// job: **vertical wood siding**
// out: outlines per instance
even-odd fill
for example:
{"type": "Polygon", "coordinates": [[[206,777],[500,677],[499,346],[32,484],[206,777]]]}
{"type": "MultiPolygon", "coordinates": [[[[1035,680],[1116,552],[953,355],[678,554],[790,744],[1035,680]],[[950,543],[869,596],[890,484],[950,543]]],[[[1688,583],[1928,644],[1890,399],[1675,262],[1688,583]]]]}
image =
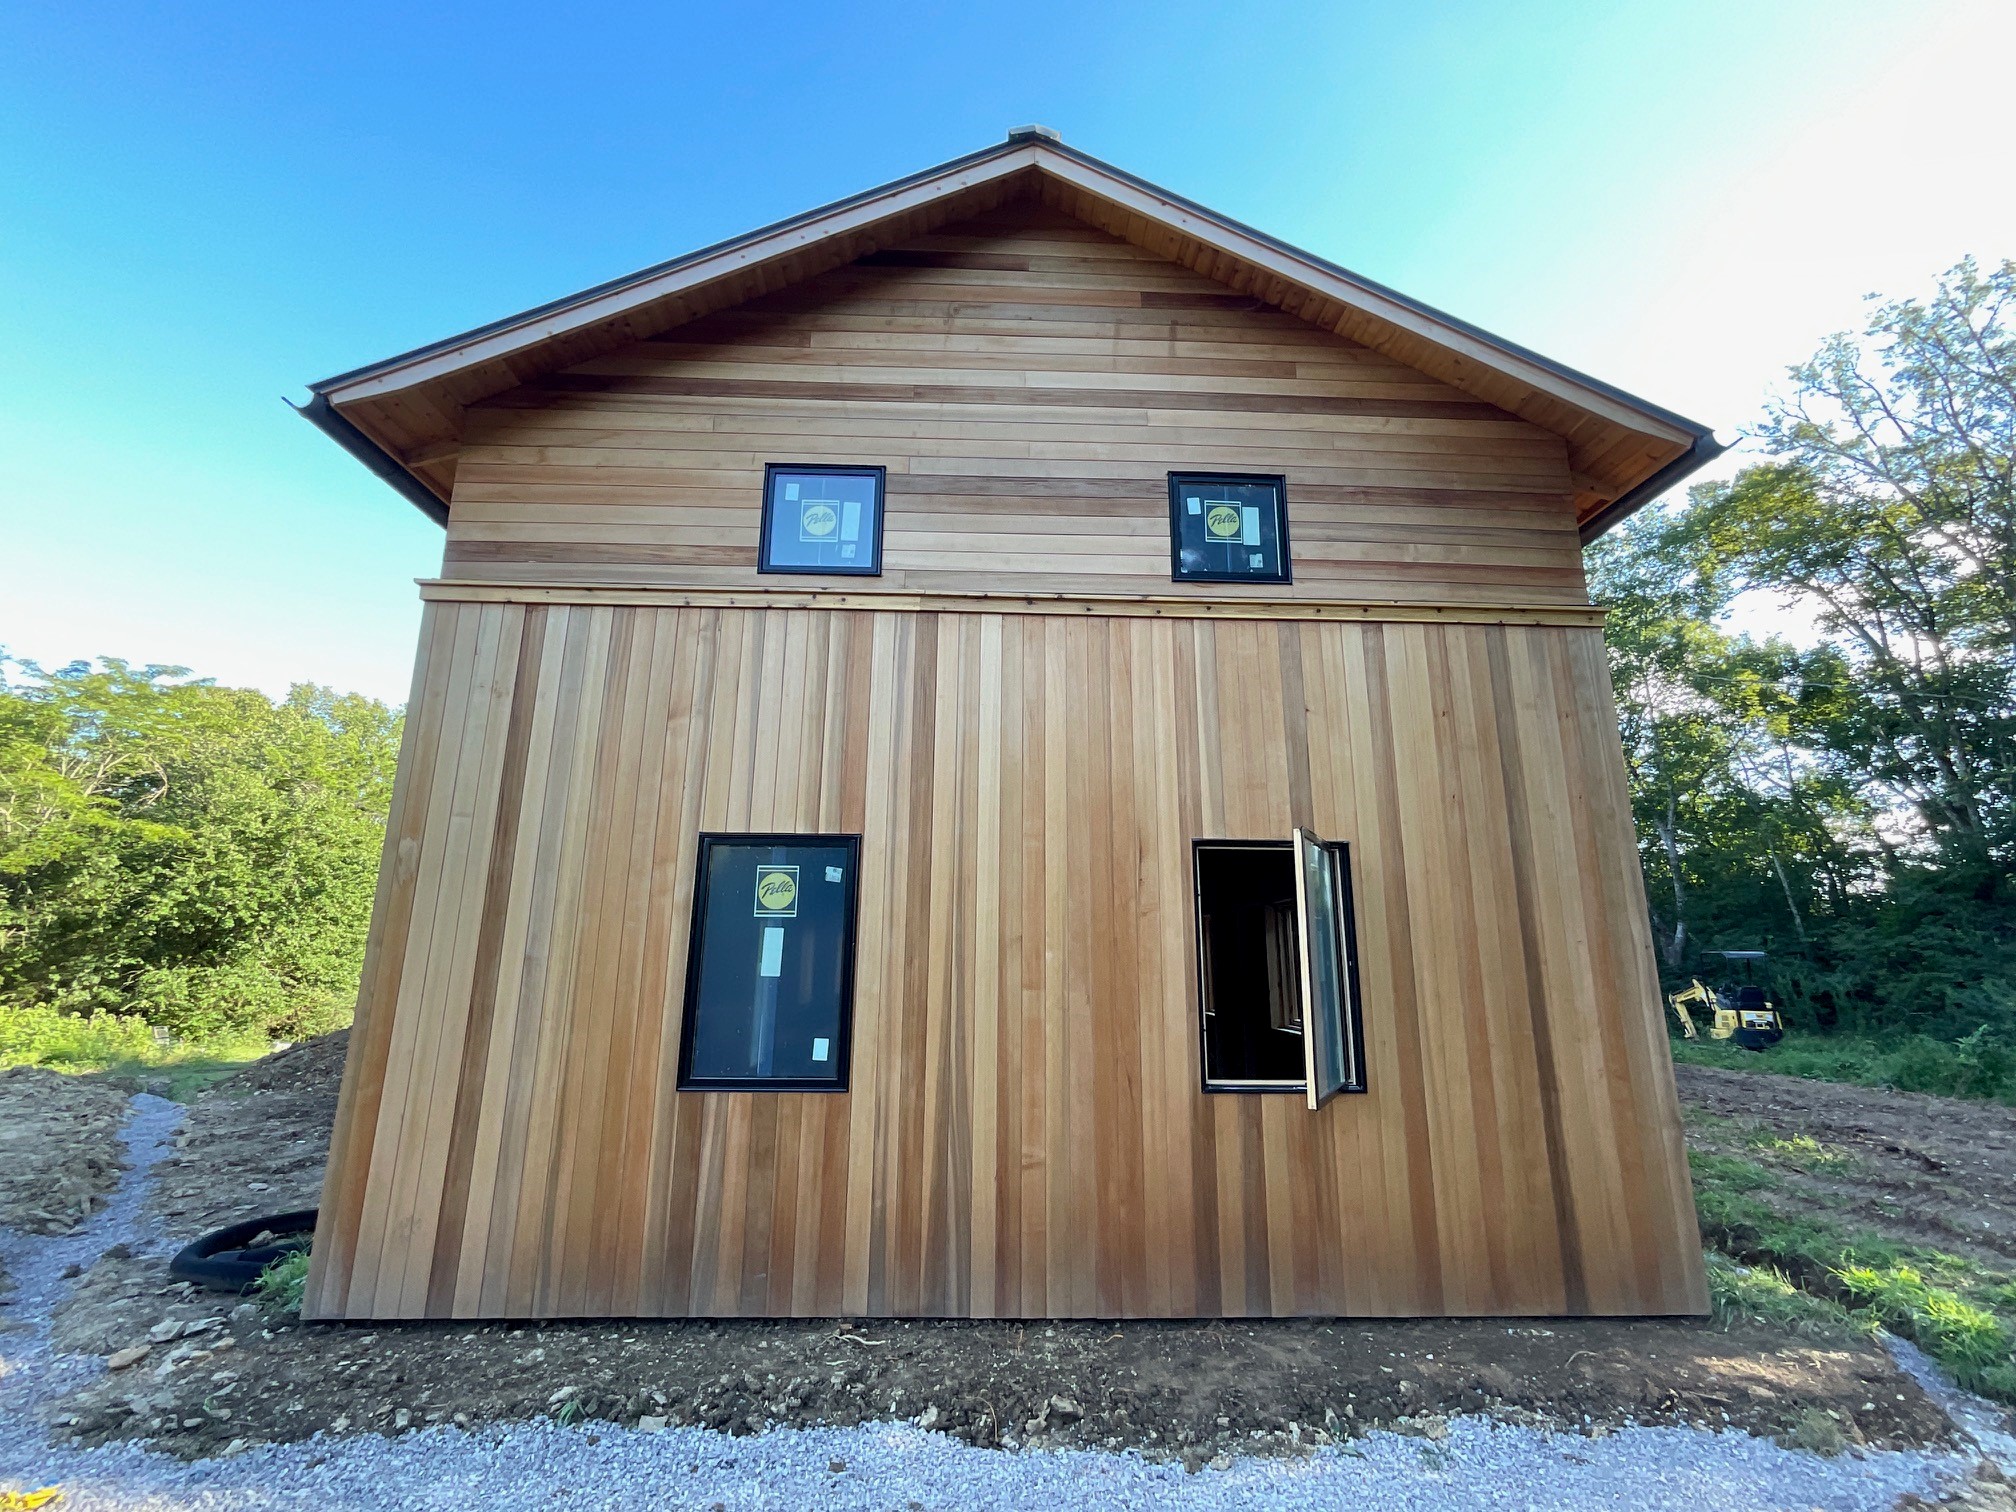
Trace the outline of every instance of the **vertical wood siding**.
{"type": "Polygon", "coordinates": [[[1702,1311],[1705,1292],[1599,631],[1580,628],[438,602],[430,606],[308,1297],[310,1316],[826,1315],[1105,1316],[1652,1313],[1702,1311]],[[851,1092],[678,1094],[674,1087],[697,834],[703,830],[861,833],[863,869],[851,1092]],[[1298,1096],[1204,1094],[1200,1081],[1189,851],[1193,837],[1284,837],[1298,823],[1352,844],[1370,1090],[1308,1113],[1298,1096]]]}

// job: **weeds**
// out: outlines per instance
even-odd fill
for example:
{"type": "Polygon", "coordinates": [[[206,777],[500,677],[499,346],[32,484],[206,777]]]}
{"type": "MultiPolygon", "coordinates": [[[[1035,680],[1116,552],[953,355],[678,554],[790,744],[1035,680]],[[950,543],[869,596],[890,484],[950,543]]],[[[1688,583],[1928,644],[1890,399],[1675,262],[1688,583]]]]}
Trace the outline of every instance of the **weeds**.
{"type": "Polygon", "coordinates": [[[47,1007],[0,1004],[0,1066],[35,1065],[66,1073],[106,1073],[165,1084],[168,1095],[182,1099],[271,1051],[274,1043],[262,1033],[227,1033],[201,1039],[168,1039],[139,1017],[107,1013],[87,1015],[64,1013],[47,1007]]]}
{"type": "Polygon", "coordinates": [[[1707,1152],[1690,1152],[1701,1230],[1710,1247],[1708,1278],[1714,1314],[1724,1324],[1753,1320],[1809,1333],[1846,1328],[1867,1332],[1880,1324],[1919,1345],[1964,1387],[2005,1402],[2016,1402],[2016,1336],[1994,1309],[2016,1310],[2016,1280],[1990,1275],[1964,1258],[1775,1208],[1765,1196],[1781,1183],[1756,1162],[1707,1152]]]}
{"type": "Polygon", "coordinates": [[[2006,1400],[2016,1400],[2016,1361],[2011,1360],[2016,1344],[2006,1326],[1989,1310],[1972,1304],[1948,1289],[1928,1284],[1917,1270],[1904,1264],[1883,1268],[1849,1266],[1835,1273],[1851,1304],[1866,1309],[1895,1331],[1912,1339],[1942,1364],[1962,1387],[2006,1400]]]}
{"type": "Polygon", "coordinates": [[[290,1252],[269,1264],[260,1274],[255,1284],[255,1293],[260,1303],[272,1312],[289,1316],[299,1316],[302,1308],[310,1259],[309,1250],[302,1248],[290,1252]]]}
{"type": "Polygon", "coordinates": [[[1807,1172],[1820,1172],[1840,1170],[1852,1164],[1852,1158],[1844,1152],[1822,1144],[1809,1135],[1800,1134],[1785,1138],[1777,1137],[1767,1130],[1759,1128],[1751,1131],[1746,1137],[1746,1143],[1761,1154],[1773,1157],[1807,1172]]]}
{"type": "Polygon", "coordinates": [[[1873,1332],[1873,1320],[1857,1316],[1835,1301],[1800,1290],[1778,1269],[1767,1265],[1745,1266],[1711,1250],[1707,1256],[1709,1291],[1716,1321],[1725,1328],[1737,1323],[1761,1323],[1808,1335],[1830,1337],[1873,1332]]]}
{"type": "Polygon", "coordinates": [[[2016,1051],[2001,1043],[1985,1025],[1956,1042],[1915,1035],[1879,1039],[1789,1031],[1781,1043],[1762,1052],[1747,1051],[1726,1042],[1672,1039],[1673,1058],[1682,1063],[1755,1072],[1764,1071],[1803,1078],[2016,1104],[2016,1051]]]}

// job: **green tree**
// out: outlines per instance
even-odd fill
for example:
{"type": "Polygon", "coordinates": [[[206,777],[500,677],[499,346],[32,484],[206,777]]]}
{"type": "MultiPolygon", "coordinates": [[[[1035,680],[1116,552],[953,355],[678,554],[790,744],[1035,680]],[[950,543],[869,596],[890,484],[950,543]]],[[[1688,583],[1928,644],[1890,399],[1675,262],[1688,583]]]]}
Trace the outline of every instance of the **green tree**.
{"type": "Polygon", "coordinates": [[[1686,507],[1647,510],[1590,550],[1592,590],[1612,608],[1608,632],[1654,932],[1669,982],[1718,966],[1704,951],[1762,946],[1773,951],[1775,986],[1797,1022],[1841,1022],[1876,1032],[2016,1040],[2016,834],[2011,831],[2016,738],[2016,332],[2016,265],[1985,274],[1966,262],[1945,274],[1930,300],[1878,303],[1861,337],[1837,336],[1792,373],[1791,396],[1774,406],[1758,434],[1771,455],[1729,481],[1696,487],[1686,507]],[[1721,618],[1741,593],[1767,593],[1805,608],[1819,635],[1811,648],[1729,634],[1721,618]]]}
{"type": "Polygon", "coordinates": [[[1869,805],[1803,748],[1792,716],[1807,658],[1783,641],[1757,643],[1725,633],[1715,621],[1728,604],[1726,591],[1691,571],[1670,515],[1651,510],[1604,538],[1587,555],[1593,593],[1610,608],[1606,631],[1656,943],[1665,969],[1678,973],[1689,960],[1689,944],[1755,945],[1771,930],[1805,943],[1816,887],[1837,902],[1868,878],[1872,863],[1869,805]]]}
{"type": "Polygon", "coordinates": [[[19,661],[13,681],[0,680],[0,997],[76,1010],[136,1012],[182,1033],[252,1028],[295,1034],[341,1021],[354,993],[395,763],[400,717],[379,702],[304,685],[276,704],[255,691],[218,688],[179,669],[108,661],[47,670],[19,661]]]}
{"type": "Polygon", "coordinates": [[[2016,865],[2016,417],[2016,263],[1982,274],[1970,260],[1944,274],[1931,300],[1878,304],[1861,341],[1839,334],[1793,371],[1794,393],[1773,407],[1759,433],[1773,460],[1695,491],[1676,538],[1711,597],[1761,589],[1800,602],[1812,611],[1830,646],[1804,673],[1812,695],[1787,713],[1810,748],[1846,781],[1886,793],[1910,812],[1907,848],[1925,853],[1957,884],[1984,901],[2005,895],[2016,865]]]}

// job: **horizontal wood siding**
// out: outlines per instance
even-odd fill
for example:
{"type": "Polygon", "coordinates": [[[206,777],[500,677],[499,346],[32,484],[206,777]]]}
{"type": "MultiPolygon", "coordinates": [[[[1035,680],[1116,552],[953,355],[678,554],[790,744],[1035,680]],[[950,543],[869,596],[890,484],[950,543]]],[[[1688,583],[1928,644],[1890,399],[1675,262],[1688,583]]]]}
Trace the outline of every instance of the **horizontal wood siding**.
{"type": "Polygon", "coordinates": [[[1699,1312],[1706,1300],[1599,630],[1594,628],[442,602],[431,603],[309,1294],[311,1316],[1553,1314],[1699,1312]],[[676,1093],[674,1083],[697,835],[702,831],[859,832],[864,842],[852,1091],[846,1094],[676,1093]],[[1309,1114],[1298,1097],[1201,1091],[1189,866],[1193,837],[1284,837],[1298,823],[1353,846],[1370,1089],[1309,1114]]]}
{"type": "Polygon", "coordinates": [[[1586,602],[1565,443],[1558,437],[1382,355],[1041,205],[1025,201],[533,382],[468,409],[445,550],[447,576],[527,581],[730,586],[772,582],[754,571],[765,462],[879,463],[889,469],[884,575],[871,586],[897,590],[1170,591],[1166,475],[1174,469],[1281,473],[1288,478],[1295,585],[1206,590],[1278,597],[1504,603],[1586,602]]]}

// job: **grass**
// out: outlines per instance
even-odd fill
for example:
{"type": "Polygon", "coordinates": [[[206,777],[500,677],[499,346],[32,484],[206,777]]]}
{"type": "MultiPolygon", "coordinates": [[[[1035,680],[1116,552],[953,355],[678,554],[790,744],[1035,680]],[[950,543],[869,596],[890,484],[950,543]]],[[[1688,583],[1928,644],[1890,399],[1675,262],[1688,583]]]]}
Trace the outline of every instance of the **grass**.
{"type": "Polygon", "coordinates": [[[1853,1158],[1845,1152],[1822,1144],[1808,1135],[1800,1134],[1782,1138],[1761,1129],[1750,1132],[1745,1141],[1760,1153],[1812,1173],[1845,1172],[1855,1165],[1853,1158]]]}
{"type": "Polygon", "coordinates": [[[1916,1034],[1883,1039],[1789,1031],[1780,1044],[1754,1053],[1724,1041],[1672,1039],[1673,1059],[1682,1063],[1910,1091],[2016,1105],[2016,1051],[1992,1040],[1982,1029],[1954,1043],[1916,1034]]]}
{"type": "Polygon", "coordinates": [[[1961,1386],[2008,1401],[2016,1400],[2016,1361],[2011,1358],[2016,1345],[2007,1326],[1994,1313],[1940,1287],[1928,1284],[1917,1270],[1904,1264],[1881,1269],[1852,1265],[1837,1273],[1851,1306],[1869,1311],[1894,1330],[1908,1335],[1947,1368],[1961,1386]]]}
{"type": "Polygon", "coordinates": [[[303,1248],[292,1252],[274,1261],[261,1272],[255,1284],[255,1293],[260,1303],[271,1311],[290,1316],[298,1316],[301,1310],[310,1260],[309,1250],[303,1248]]]}
{"type": "MultiPolygon", "coordinates": [[[[1690,1151],[1699,1221],[1709,1252],[1710,1293],[1716,1316],[1721,1322],[1758,1321],[1809,1333],[1869,1332],[1879,1325],[1915,1342],[1962,1386],[2003,1402],[2016,1403],[2016,1279],[1990,1273],[1966,1258],[1773,1206],[1769,1194],[1783,1186],[1783,1177],[1753,1160],[1705,1151],[1690,1151]]],[[[1798,1139],[1779,1141],[1765,1137],[1757,1147],[1789,1146],[1789,1164],[1808,1156],[1798,1139]]]]}
{"type": "Polygon", "coordinates": [[[1725,1326],[1739,1322],[1764,1323],[1804,1334],[1826,1337],[1872,1333],[1874,1324],[1827,1297],[1816,1296],[1795,1286],[1782,1272],[1768,1265],[1742,1265],[1711,1249],[1707,1255],[1709,1291],[1716,1320],[1725,1326]]]}
{"type": "Polygon", "coordinates": [[[153,1027],[138,1017],[111,1014],[71,1015],[40,1007],[0,1004],[0,1068],[31,1064],[70,1074],[101,1073],[136,1079],[181,1100],[271,1051],[274,1043],[261,1032],[224,1035],[198,1040],[172,1039],[165,1044],[156,1038],[153,1027]]]}

